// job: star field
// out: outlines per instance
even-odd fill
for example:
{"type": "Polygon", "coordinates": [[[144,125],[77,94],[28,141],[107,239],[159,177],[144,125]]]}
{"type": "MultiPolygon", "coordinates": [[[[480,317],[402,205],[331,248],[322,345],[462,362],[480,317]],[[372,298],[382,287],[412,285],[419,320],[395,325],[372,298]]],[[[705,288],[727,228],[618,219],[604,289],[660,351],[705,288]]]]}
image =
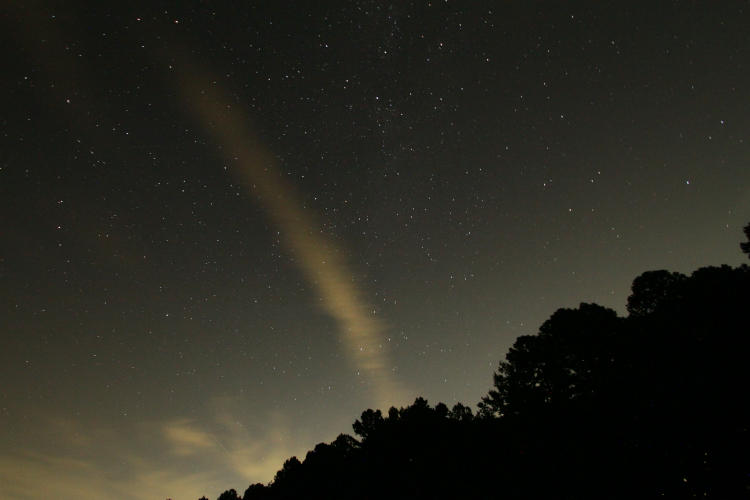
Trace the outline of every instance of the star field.
{"type": "Polygon", "coordinates": [[[174,5],[44,2],[3,8],[4,83],[0,175],[0,334],[0,495],[4,498],[195,498],[270,480],[285,460],[345,431],[364,408],[407,404],[420,394],[432,402],[475,404],[490,388],[492,371],[518,335],[533,333],[556,308],[592,301],[623,312],[631,281],[641,271],[663,268],[685,272],[704,265],[742,262],[737,244],[750,214],[749,8],[742,2],[580,2],[361,2],[214,4],[180,2],[174,5]]]}

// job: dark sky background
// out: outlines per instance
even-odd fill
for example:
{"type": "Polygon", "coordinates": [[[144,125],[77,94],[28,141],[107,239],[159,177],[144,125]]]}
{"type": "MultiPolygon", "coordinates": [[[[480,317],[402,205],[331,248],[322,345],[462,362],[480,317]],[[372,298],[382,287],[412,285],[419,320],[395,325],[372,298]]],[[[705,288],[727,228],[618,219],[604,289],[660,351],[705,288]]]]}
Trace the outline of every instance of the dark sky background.
{"type": "Polygon", "coordinates": [[[704,265],[743,262],[741,226],[750,221],[750,5],[746,2],[558,2],[411,1],[361,2],[201,2],[140,6],[133,2],[19,2],[2,8],[3,93],[0,175],[0,497],[10,499],[195,498],[270,480],[285,460],[349,430],[363,409],[408,404],[418,395],[435,402],[474,404],[487,392],[494,368],[518,335],[532,333],[556,309],[593,301],[623,312],[631,280],[642,271],[662,268],[687,272],[704,265]]]}

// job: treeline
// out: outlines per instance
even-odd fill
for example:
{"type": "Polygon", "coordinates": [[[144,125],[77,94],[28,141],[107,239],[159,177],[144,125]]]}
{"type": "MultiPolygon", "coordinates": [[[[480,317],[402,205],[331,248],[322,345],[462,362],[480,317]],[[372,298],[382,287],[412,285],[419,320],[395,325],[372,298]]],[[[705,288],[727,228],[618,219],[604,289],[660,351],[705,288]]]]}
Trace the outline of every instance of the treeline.
{"type": "MultiPolygon", "coordinates": [[[[647,271],[634,280],[625,318],[595,303],[556,311],[534,335],[519,337],[494,375],[494,386],[478,405],[478,413],[458,403],[452,409],[441,403],[431,407],[422,397],[406,408],[390,408],[386,415],[368,408],[352,426],[357,438],[343,434],[329,444],[320,443],[301,460],[289,458],[269,485],[252,484],[241,497],[234,489],[222,493],[218,500],[302,499],[467,498],[549,499],[750,498],[750,266],[701,268],[689,275],[664,271],[647,271]]],[[[743,252],[750,254],[750,242],[741,244],[743,252]]],[[[744,230],[750,241],[750,224],[744,230]]]]}

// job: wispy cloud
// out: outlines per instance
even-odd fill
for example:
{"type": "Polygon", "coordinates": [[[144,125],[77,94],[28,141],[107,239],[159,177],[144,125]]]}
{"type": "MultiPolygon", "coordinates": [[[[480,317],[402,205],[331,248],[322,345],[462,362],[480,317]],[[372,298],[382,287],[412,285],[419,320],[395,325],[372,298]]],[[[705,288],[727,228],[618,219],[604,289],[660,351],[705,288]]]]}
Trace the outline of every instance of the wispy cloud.
{"type": "Polygon", "coordinates": [[[373,309],[364,299],[350,267],[343,256],[347,253],[323,235],[314,215],[304,208],[294,186],[287,181],[280,171],[272,154],[264,147],[248,125],[248,118],[233,106],[233,101],[218,84],[189,62],[180,62],[183,72],[177,72],[185,105],[212,136],[215,142],[221,149],[235,176],[261,204],[274,224],[301,271],[318,292],[323,309],[337,321],[339,333],[350,361],[373,389],[374,403],[383,408],[407,402],[407,393],[394,375],[387,351],[386,325],[373,314],[373,309]]]}
{"type": "Polygon", "coordinates": [[[167,423],[163,427],[163,432],[165,440],[171,445],[171,450],[175,455],[182,456],[192,455],[203,452],[210,451],[216,447],[217,443],[210,434],[195,427],[191,426],[190,421],[186,419],[181,419],[176,421],[167,423]]]}
{"type": "Polygon", "coordinates": [[[46,444],[29,446],[34,452],[19,448],[0,452],[0,498],[18,500],[49,498],[88,500],[111,498],[138,500],[171,498],[175,500],[194,500],[204,494],[211,497],[230,487],[243,491],[251,482],[269,482],[286,459],[293,455],[302,455],[312,444],[294,433],[280,414],[267,414],[251,429],[242,424],[242,416],[233,412],[232,405],[214,403],[212,416],[201,420],[178,417],[126,426],[87,423],[61,418],[49,419],[46,425],[37,425],[47,430],[35,440],[46,444]]]}

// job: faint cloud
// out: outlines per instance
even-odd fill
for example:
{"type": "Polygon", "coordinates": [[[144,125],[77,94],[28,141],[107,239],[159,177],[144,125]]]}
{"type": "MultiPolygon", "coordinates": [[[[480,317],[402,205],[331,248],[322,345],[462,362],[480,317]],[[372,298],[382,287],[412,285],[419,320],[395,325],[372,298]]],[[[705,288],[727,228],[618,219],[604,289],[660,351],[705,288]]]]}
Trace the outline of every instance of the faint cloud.
{"type": "Polygon", "coordinates": [[[192,426],[188,420],[183,419],[165,424],[163,428],[164,439],[170,444],[172,453],[182,456],[195,454],[208,451],[216,446],[216,441],[210,434],[192,426]]]}
{"type": "Polygon", "coordinates": [[[183,61],[177,65],[183,68],[182,77],[178,82],[186,105],[212,136],[226,156],[234,175],[259,202],[275,225],[290,252],[298,257],[295,262],[322,299],[322,307],[339,325],[338,331],[350,361],[372,389],[376,405],[384,408],[406,402],[408,393],[394,375],[385,340],[386,325],[372,314],[373,308],[364,300],[349,265],[343,257],[346,253],[320,232],[320,225],[314,216],[301,202],[295,188],[282,174],[273,155],[264,147],[248,125],[247,117],[233,110],[233,102],[217,83],[188,61],[183,61]]]}
{"type": "Polygon", "coordinates": [[[247,424],[237,400],[226,398],[207,401],[210,413],[204,420],[178,417],[122,426],[111,423],[94,423],[65,418],[48,418],[32,427],[46,429],[23,449],[0,450],[0,498],[11,500],[34,500],[41,498],[88,500],[111,498],[126,500],[141,500],[167,498],[178,500],[193,500],[203,495],[214,497],[230,487],[242,492],[250,483],[271,481],[286,459],[293,455],[301,456],[315,444],[303,436],[295,435],[287,418],[279,412],[270,412],[254,422],[247,424]]]}
{"type": "Polygon", "coordinates": [[[44,498],[65,498],[85,500],[100,498],[101,491],[98,491],[96,467],[88,461],[72,459],[65,457],[52,457],[34,453],[23,452],[0,455],[0,498],[16,500],[22,500],[44,498]]]}

